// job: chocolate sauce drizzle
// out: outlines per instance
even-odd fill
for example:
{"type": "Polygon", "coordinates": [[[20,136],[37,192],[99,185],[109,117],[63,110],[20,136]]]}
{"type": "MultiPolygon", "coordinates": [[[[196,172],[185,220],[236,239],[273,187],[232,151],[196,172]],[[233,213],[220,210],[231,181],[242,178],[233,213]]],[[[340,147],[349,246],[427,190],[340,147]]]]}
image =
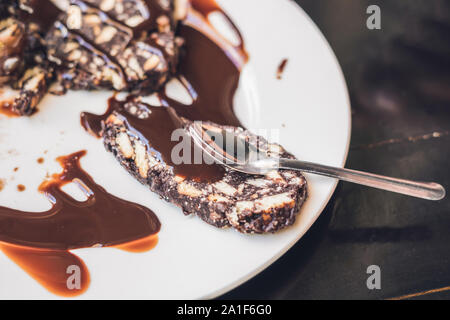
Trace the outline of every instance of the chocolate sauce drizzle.
{"type": "Polygon", "coordinates": [[[57,295],[65,297],[74,297],[83,294],[89,288],[90,280],[90,274],[84,262],[78,257],[69,251],[55,250],[49,250],[18,246],[0,242],[0,250],[26,272],[30,276],[50,292],[57,295]],[[80,289],[69,290],[67,281],[70,274],[67,273],[69,266],[77,266],[79,269],[80,289]]]}
{"type": "Polygon", "coordinates": [[[235,52],[233,53],[230,49],[224,51],[227,51],[234,56],[233,60],[236,61],[236,65],[238,68],[242,68],[248,60],[249,56],[246,50],[243,37],[239,29],[233,21],[215,0],[190,0],[191,5],[191,9],[188,13],[187,17],[184,22],[187,24],[195,26],[207,34],[214,39],[219,39],[219,46],[224,47],[233,47],[235,52]],[[230,25],[239,38],[240,42],[237,46],[231,44],[217,33],[208,21],[208,16],[214,12],[218,12],[222,14],[224,18],[228,21],[230,25]],[[201,16],[201,22],[196,18],[197,14],[201,16]],[[210,31],[206,30],[210,27],[210,31]]]}
{"type": "Polygon", "coordinates": [[[276,76],[278,80],[281,80],[285,69],[288,63],[288,59],[283,59],[278,67],[277,71],[277,75],[276,76]]]}
{"type": "MultiPolygon", "coordinates": [[[[67,250],[97,246],[109,246],[132,252],[148,251],[156,245],[160,224],[155,214],[145,207],[120,199],[108,193],[91,178],[80,166],[80,158],[86,154],[82,151],[58,159],[63,169],[63,173],[54,175],[52,179],[43,183],[39,189],[53,205],[48,212],[39,213],[25,212],[0,206],[0,249],[26,272],[53,293],[64,296],[76,296],[86,291],[90,281],[89,273],[84,262],[67,250]],[[78,266],[81,270],[82,290],[68,290],[67,285],[67,268],[70,264],[78,266]],[[84,202],[78,202],[63,192],[60,188],[71,182],[77,183],[89,199],[84,202]]],[[[224,13],[214,0],[192,0],[187,18],[180,24],[178,34],[186,40],[185,54],[180,64],[177,77],[190,93],[194,103],[188,106],[168,97],[163,90],[158,94],[163,105],[173,107],[179,115],[191,120],[206,120],[225,125],[242,126],[233,111],[233,98],[237,89],[242,68],[248,59],[241,34],[230,19],[225,15],[241,39],[240,46],[234,46],[216,32],[206,19],[209,14],[215,11],[224,13]]],[[[223,174],[223,168],[216,165],[176,165],[170,162],[170,152],[172,148],[170,136],[179,126],[166,108],[140,104],[152,112],[148,119],[139,119],[126,111],[126,103],[136,97],[130,96],[125,102],[110,98],[108,112],[99,116],[86,113],[82,116],[82,123],[86,129],[100,137],[104,122],[110,114],[119,115],[140,138],[147,143],[148,148],[158,154],[161,160],[173,166],[175,173],[184,176],[208,180],[220,179],[223,174]]],[[[55,22],[61,11],[47,0],[31,0],[35,14],[26,18],[38,23],[45,32],[55,22]]],[[[133,29],[134,36],[155,27],[150,15],[146,22],[133,29]]],[[[149,15],[160,12],[153,0],[146,0],[149,9],[149,15]]]]}
{"type": "MultiPolygon", "coordinates": [[[[165,52],[157,42],[149,36],[150,33],[158,30],[157,17],[162,16],[171,17],[171,8],[163,6],[160,1],[152,0],[143,0],[143,3],[135,5],[145,19],[142,23],[134,27],[125,24],[110,12],[104,12],[91,0],[71,0],[71,4],[76,5],[84,11],[89,10],[93,10],[98,14],[101,19],[110,21],[115,24],[132,36],[128,41],[138,39],[146,42],[156,49],[160,49],[163,55],[165,52]]],[[[49,0],[30,0],[28,5],[32,10],[32,14],[25,11],[21,11],[21,20],[35,23],[40,26],[40,31],[44,34],[53,26],[61,31],[61,34],[67,34],[69,29],[65,22],[60,18],[65,14],[49,0]]],[[[116,57],[110,54],[107,49],[101,47],[84,34],[75,29],[70,29],[71,36],[74,36],[81,46],[98,55],[107,63],[108,67],[117,71],[125,82],[129,82],[124,69],[116,57]]],[[[53,65],[61,73],[62,77],[70,77],[70,75],[64,72],[66,67],[64,62],[60,65],[53,65]]],[[[176,22],[169,18],[172,25],[176,22]]],[[[129,43],[122,43],[125,46],[129,43]]]]}
{"type": "Polygon", "coordinates": [[[193,121],[211,121],[218,124],[242,127],[241,123],[234,113],[233,101],[239,82],[241,71],[248,59],[248,55],[245,49],[245,45],[242,35],[232,21],[214,0],[192,0],[190,9],[186,18],[179,27],[179,35],[186,41],[185,53],[178,68],[178,78],[188,91],[193,99],[193,104],[188,106],[168,97],[164,91],[160,91],[160,96],[164,103],[174,108],[179,115],[193,121]],[[218,33],[208,21],[208,15],[215,11],[221,12],[233,28],[240,39],[240,44],[236,47],[218,33]]]}
{"type": "Polygon", "coordinates": [[[213,41],[200,31],[188,25],[182,25],[180,28],[180,35],[186,39],[186,52],[179,66],[179,73],[178,78],[188,91],[193,99],[192,105],[186,105],[176,100],[171,98],[162,90],[159,95],[165,104],[174,108],[178,115],[193,121],[211,121],[223,125],[242,126],[235,114],[233,108],[233,101],[235,93],[237,89],[240,77],[240,70],[220,47],[213,41]]]}
{"type": "MultiPolygon", "coordinates": [[[[248,57],[245,52],[243,39],[235,28],[241,39],[241,44],[237,47],[232,45],[215,31],[207,20],[207,15],[214,11],[223,12],[214,1],[194,0],[185,21],[179,25],[178,33],[185,41],[184,54],[179,64],[177,78],[190,94],[193,101],[192,105],[186,105],[169,97],[163,88],[158,94],[163,105],[174,109],[178,115],[192,121],[211,121],[223,125],[242,126],[233,109],[233,99],[239,83],[240,73],[248,57]]],[[[138,101],[137,97],[131,95],[124,101],[118,101],[114,97],[109,100],[108,109],[104,115],[96,115],[84,112],[81,116],[81,123],[86,130],[95,136],[100,137],[103,129],[103,124],[110,115],[114,114],[124,121],[132,135],[137,136],[147,145],[147,150],[156,155],[159,160],[173,168],[174,174],[197,181],[215,182],[223,178],[225,171],[222,167],[216,164],[194,164],[194,159],[188,164],[174,164],[171,159],[172,151],[178,142],[171,141],[171,136],[174,130],[181,128],[167,108],[156,107],[138,101]],[[141,119],[127,111],[127,106],[131,103],[138,104],[149,112],[148,118],[141,119]]],[[[192,141],[191,156],[197,152],[201,153],[192,141]]]]}
{"type": "MultiPolygon", "coordinates": [[[[81,151],[64,157],[57,158],[63,169],[62,173],[53,175],[52,179],[41,184],[39,191],[45,195],[52,205],[51,209],[45,212],[25,212],[4,207],[0,207],[0,248],[27,272],[51,291],[61,295],[70,295],[75,293],[67,289],[65,282],[67,278],[66,268],[80,260],[67,250],[81,248],[111,246],[117,246],[122,249],[127,249],[127,242],[130,251],[140,251],[134,247],[149,249],[155,245],[156,237],[161,225],[155,214],[147,208],[111,195],[102,187],[94,182],[91,176],[80,167],[80,160],[87,152],[81,151]],[[81,202],[77,201],[60,189],[71,182],[77,184],[87,197],[86,201],[81,202]],[[64,278],[64,284],[59,283],[64,278]]],[[[77,264],[87,276],[88,272],[83,263],[77,264]]]]}
{"type": "Polygon", "coordinates": [[[0,114],[7,117],[12,118],[19,117],[17,116],[19,115],[12,111],[11,107],[13,103],[12,101],[4,101],[0,102],[0,114]]]}

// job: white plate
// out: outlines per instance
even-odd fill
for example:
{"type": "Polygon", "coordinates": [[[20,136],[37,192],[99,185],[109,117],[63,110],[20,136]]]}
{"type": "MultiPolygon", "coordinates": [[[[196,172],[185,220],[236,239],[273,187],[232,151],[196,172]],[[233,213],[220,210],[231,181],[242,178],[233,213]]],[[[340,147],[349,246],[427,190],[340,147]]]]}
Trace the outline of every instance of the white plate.
{"type": "MultiPolygon", "coordinates": [[[[89,290],[78,298],[91,299],[115,298],[174,299],[213,298],[230,290],[256,275],[276,260],[301,238],[317,218],[329,200],[336,186],[336,180],[311,176],[307,176],[309,184],[309,197],[295,225],[278,234],[255,236],[243,235],[231,230],[219,230],[206,224],[196,217],[185,217],[179,209],[161,200],[137,182],[122,169],[110,153],[105,152],[101,142],[86,134],[80,126],[79,115],[81,111],[101,113],[106,109],[106,100],[111,93],[72,92],[62,97],[47,95],[40,106],[40,112],[30,118],[0,118],[0,178],[7,179],[7,185],[0,195],[0,204],[24,210],[40,211],[49,208],[49,203],[36,191],[46,174],[61,171],[54,158],[86,148],[88,154],[82,161],[82,166],[102,185],[110,192],[118,196],[147,206],[156,212],[162,223],[159,245],[149,253],[135,254],[112,249],[83,249],[74,251],[87,265],[92,279],[89,290]],[[15,186],[20,183],[27,186],[25,193],[18,193],[15,186]],[[36,159],[43,156],[47,159],[43,165],[37,164],[36,159]],[[17,173],[12,172],[15,166],[21,167],[17,173]]],[[[322,35],[310,19],[292,0],[223,0],[219,2],[230,15],[243,33],[251,59],[243,75],[237,99],[237,113],[248,128],[280,129],[280,143],[299,158],[337,166],[344,165],[348,150],[351,123],[349,101],[345,82],[336,58],[322,35]],[[283,57],[290,59],[282,80],[276,80],[276,70],[283,57]]],[[[0,298],[56,298],[0,252],[0,298]]]]}

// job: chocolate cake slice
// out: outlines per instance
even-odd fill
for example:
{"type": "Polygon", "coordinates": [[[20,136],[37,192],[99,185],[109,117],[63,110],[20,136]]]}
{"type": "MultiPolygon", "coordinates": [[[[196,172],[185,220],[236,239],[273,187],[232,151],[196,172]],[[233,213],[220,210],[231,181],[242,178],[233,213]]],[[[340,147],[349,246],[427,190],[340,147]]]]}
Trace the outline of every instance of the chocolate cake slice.
{"type": "MultiPolygon", "coordinates": [[[[122,166],[137,179],[166,200],[180,207],[186,215],[195,214],[208,223],[219,228],[232,227],[243,233],[259,233],[276,232],[294,223],[296,216],[306,197],[306,180],[300,172],[287,170],[271,172],[264,176],[248,175],[221,167],[214,175],[215,181],[200,181],[195,174],[189,176],[189,170],[181,170],[171,162],[170,153],[173,146],[166,141],[176,127],[165,107],[154,107],[135,101],[113,102],[120,107],[113,107],[103,118],[101,133],[106,149],[113,153],[122,166]],[[167,147],[160,143],[158,139],[170,145],[167,147]]],[[[226,130],[231,130],[246,137],[251,141],[258,141],[258,146],[274,157],[293,158],[281,146],[269,143],[262,138],[240,128],[221,126],[226,130]]],[[[196,172],[200,177],[202,171],[211,170],[219,164],[208,165],[203,163],[196,172]]]]}
{"type": "Polygon", "coordinates": [[[174,0],[71,0],[67,11],[61,14],[46,36],[49,59],[57,65],[59,78],[65,89],[81,89],[85,90],[102,89],[109,89],[147,94],[152,93],[161,88],[176,70],[179,54],[179,47],[182,41],[175,36],[174,0]]]}

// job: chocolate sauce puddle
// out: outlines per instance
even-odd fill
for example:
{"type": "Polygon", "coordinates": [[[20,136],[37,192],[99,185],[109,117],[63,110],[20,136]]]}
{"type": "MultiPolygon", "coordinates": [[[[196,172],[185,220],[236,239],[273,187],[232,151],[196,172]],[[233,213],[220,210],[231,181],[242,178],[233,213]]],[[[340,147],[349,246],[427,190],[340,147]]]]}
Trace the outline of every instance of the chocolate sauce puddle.
{"type": "Polygon", "coordinates": [[[189,11],[187,16],[186,23],[197,27],[205,31],[206,28],[212,28],[211,24],[207,20],[209,15],[214,12],[220,12],[223,16],[228,22],[233,29],[236,34],[239,38],[240,42],[238,46],[234,46],[230,44],[227,40],[222,37],[216,32],[212,30],[204,33],[209,34],[214,38],[222,38],[219,40],[222,44],[222,47],[226,42],[228,47],[229,46],[233,47],[239,61],[237,65],[240,68],[248,61],[249,57],[245,47],[245,43],[242,35],[239,29],[234,22],[215,0],[190,0],[191,6],[193,10],[189,11]],[[197,23],[195,17],[196,13],[200,14],[203,21],[197,23]]]}
{"type": "Polygon", "coordinates": [[[52,292],[65,296],[79,295],[85,291],[73,291],[67,288],[66,283],[68,277],[67,266],[76,265],[80,268],[86,282],[83,288],[87,289],[89,277],[89,273],[82,261],[67,250],[73,249],[104,246],[114,247],[134,252],[139,251],[136,247],[143,251],[153,248],[157,242],[157,234],[162,226],[155,214],[147,208],[111,195],[104,188],[97,184],[80,166],[80,160],[87,152],[81,151],[68,156],[57,158],[63,169],[62,173],[53,175],[52,179],[43,183],[38,189],[52,204],[52,208],[45,212],[26,212],[0,206],[0,248],[30,275],[52,292]],[[77,201],[62,191],[62,187],[71,182],[78,184],[88,198],[83,202],[77,201]]]}
{"type": "Polygon", "coordinates": [[[278,67],[276,77],[279,80],[281,80],[286,67],[288,63],[288,59],[283,59],[278,67]]]}

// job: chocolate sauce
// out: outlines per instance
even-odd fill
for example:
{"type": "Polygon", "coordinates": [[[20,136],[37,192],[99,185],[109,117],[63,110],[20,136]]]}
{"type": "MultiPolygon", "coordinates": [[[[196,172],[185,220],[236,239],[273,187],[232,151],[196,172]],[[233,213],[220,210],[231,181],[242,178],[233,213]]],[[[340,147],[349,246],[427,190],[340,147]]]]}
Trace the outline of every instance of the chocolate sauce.
{"type": "MultiPolygon", "coordinates": [[[[134,27],[127,26],[133,34],[135,39],[137,38],[141,38],[142,34],[157,30],[158,26],[156,17],[163,15],[167,16],[168,18],[172,16],[170,7],[166,8],[161,5],[160,1],[154,0],[143,0],[144,5],[137,5],[139,9],[140,13],[145,19],[143,22],[134,27]]],[[[119,24],[123,25],[123,21],[118,20],[118,17],[114,14],[114,10],[107,12],[103,11],[98,7],[94,1],[90,0],[72,0],[72,3],[83,8],[88,7],[96,9],[101,11],[101,16],[106,17],[111,20],[119,24]]],[[[44,0],[45,3],[50,0],[44,0]]]]}
{"type": "MultiPolygon", "coordinates": [[[[46,212],[39,213],[25,212],[0,206],[0,249],[30,275],[50,291],[62,296],[73,296],[83,293],[89,287],[90,277],[85,263],[67,250],[96,246],[108,246],[132,252],[141,252],[149,250],[157,244],[160,224],[156,216],[149,209],[113,196],[95,182],[80,166],[79,160],[86,152],[80,152],[58,159],[64,170],[38,188],[52,204],[52,208],[46,212]],[[73,265],[78,266],[81,272],[82,290],[71,290],[67,288],[67,267],[73,265]],[[86,202],[78,202],[63,192],[61,188],[72,181],[78,184],[88,198],[86,202]]],[[[225,15],[241,39],[240,46],[234,46],[218,34],[207,21],[207,15],[215,11],[223,12],[214,0],[191,0],[192,6],[185,21],[180,24],[178,34],[186,40],[185,54],[179,66],[178,77],[193,97],[193,104],[188,106],[170,98],[163,92],[158,93],[164,105],[173,107],[179,115],[191,120],[206,120],[225,125],[242,126],[233,111],[233,98],[237,89],[242,68],[248,58],[241,35],[230,19],[225,15]]],[[[170,155],[175,143],[171,141],[171,133],[180,127],[169,108],[152,106],[142,103],[138,104],[152,113],[146,118],[142,119],[127,112],[126,103],[136,98],[130,97],[125,102],[110,98],[108,111],[103,115],[83,114],[82,121],[84,127],[98,137],[101,133],[104,121],[113,113],[124,121],[130,130],[148,144],[147,148],[163,161],[174,168],[175,174],[195,179],[212,181],[221,179],[224,169],[216,165],[174,165],[170,155]]],[[[35,12],[28,19],[39,24],[44,32],[56,21],[60,11],[48,0],[34,0],[30,3],[35,12]]],[[[146,0],[149,10],[147,20],[132,30],[135,38],[155,28],[155,16],[160,15],[163,9],[156,5],[156,1],[146,0]]],[[[91,43],[82,37],[86,44],[91,43]]],[[[112,63],[119,64],[112,58],[112,63]]]]}
{"type": "MultiPolygon", "coordinates": [[[[234,47],[216,33],[206,20],[206,16],[213,11],[221,10],[214,1],[193,1],[187,18],[179,27],[178,35],[185,40],[185,53],[178,68],[178,78],[191,95],[193,101],[192,105],[185,105],[174,99],[168,97],[164,90],[158,93],[163,105],[172,107],[178,115],[193,121],[211,121],[219,124],[235,126],[242,126],[235,114],[233,108],[233,99],[238,86],[241,70],[248,57],[245,53],[243,39],[240,46],[234,47]]],[[[107,112],[102,115],[95,115],[87,113],[82,114],[81,121],[84,128],[99,138],[102,131],[102,123],[113,113],[119,116],[121,120],[125,122],[132,135],[137,136],[147,145],[147,149],[157,156],[159,160],[173,168],[175,174],[180,176],[198,181],[214,182],[222,179],[225,171],[222,167],[216,164],[208,165],[203,160],[201,164],[174,164],[171,158],[173,149],[179,141],[171,141],[172,132],[180,127],[167,108],[155,107],[140,102],[139,105],[151,112],[148,118],[142,120],[126,111],[127,104],[136,101],[135,97],[131,96],[122,102],[114,98],[110,98],[107,112]]],[[[197,152],[201,153],[192,141],[192,156],[197,152]]]]}
{"type": "MultiPolygon", "coordinates": [[[[157,235],[161,226],[159,220],[151,210],[139,205],[116,197],[110,194],[93,180],[80,166],[80,160],[87,152],[81,151],[68,156],[57,158],[63,169],[62,173],[53,175],[52,179],[41,184],[39,191],[45,195],[52,205],[51,209],[45,212],[25,212],[0,206],[0,248],[15,261],[28,273],[52,292],[62,295],[74,295],[75,293],[67,288],[66,283],[68,276],[66,270],[69,265],[79,265],[85,282],[89,280],[88,272],[81,260],[68,251],[72,249],[105,246],[117,247],[125,250],[129,246],[134,249],[137,243],[141,245],[137,248],[150,249],[157,243],[157,235]],[[71,182],[76,183],[85,193],[87,200],[83,202],[76,201],[60,189],[71,182]]],[[[82,290],[76,294],[82,294],[82,290]]]]}
{"type": "Polygon", "coordinates": [[[194,9],[200,13],[205,17],[207,16],[211,13],[217,11],[223,12],[223,11],[220,6],[219,6],[215,0],[190,0],[191,4],[194,9]]]}
{"type": "Polygon", "coordinates": [[[79,160],[87,153],[83,151],[64,157],[57,158],[64,171],[60,174],[55,174],[51,180],[45,182],[39,187],[39,191],[44,194],[52,204],[52,208],[48,211],[39,213],[31,212],[25,212],[4,207],[0,207],[0,241],[18,245],[39,248],[62,250],[99,246],[111,246],[124,243],[146,237],[157,233],[160,228],[160,223],[154,213],[145,207],[118,198],[110,194],[93,180],[80,166],[79,160]],[[72,182],[76,183],[83,191],[88,199],[84,202],[78,202],[61,190],[62,186],[72,182]]]}
{"type": "Polygon", "coordinates": [[[146,16],[147,16],[146,20],[137,26],[132,29],[134,38],[138,38],[145,32],[149,32],[158,28],[156,16],[157,17],[164,15],[170,17],[171,15],[170,8],[165,9],[160,5],[159,1],[151,0],[144,0],[147,8],[141,10],[146,10],[146,16]]]}
{"type": "Polygon", "coordinates": [[[0,114],[10,118],[14,118],[19,116],[18,114],[13,111],[12,110],[12,106],[13,102],[9,101],[2,101],[4,102],[0,102],[0,114]]]}
{"type": "Polygon", "coordinates": [[[124,251],[135,253],[141,253],[146,252],[151,250],[157,245],[158,241],[158,236],[156,235],[152,235],[152,236],[125,243],[124,244],[116,245],[113,247],[124,251]]]}
{"type": "MultiPolygon", "coordinates": [[[[239,29],[233,21],[215,0],[190,0],[191,5],[192,9],[188,14],[186,21],[188,24],[195,25],[200,28],[204,30],[206,26],[211,27],[207,19],[209,14],[214,12],[218,12],[222,14],[224,18],[228,21],[230,25],[239,38],[240,42],[238,46],[234,46],[234,50],[240,57],[240,67],[247,62],[249,58],[249,56],[245,48],[245,43],[242,35],[239,29]],[[198,13],[202,16],[203,20],[200,24],[200,26],[194,17],[198,13]]],[[[217,32],[211,30],[211,32],[206,33],[211,35],[215,38],[220,37],[217,32]]],[[[230,45],[226,39],[221,38],[222,46],[226,43],[230,45]]]]}
{"type": "Polygon", "coordinates": [[[182,125],[177,117],[172,114],[169,108],[163,107],[156,107],[140,102],[138,98],[134,96],[130,96],[124,101],[120,101],[113,97],[109,99],[107,112],[102,115],[96,115],[84,112],[81,116],[81,122],[84,128],[95,136],[100,137],[103,129],[103,124],[112,113],[124,122],[130,134],[139,138],[144,143],[149,151],[163,163],[172,167],[176,175],[195,180],[212,182],[221,180],[223,178],[225,171],[222,167],[216,164],[208,165],[201,161],[201,164],[195,164],[194,154],[202,154],[201,150],[192,142],[190,136],[182,129],[182,125]],[[182,141],[191,141],[191,164],[175,164],[172,160],[172,150],[182,141]],[[138,106],[140,110],[148,114],[147,118],[141,118],[136,115],[129,112],[129,107],[133,105],[138,106]],[[177,128],[182,135],[178,141],[171,141],[172,134],[177,128]]]}
{"type": "Polygon", "coordinates": [[[49,291],[57,295],[67,297],[72,297],[77,296],[83,293],[89,288],[90,280],[89,272],[85,264],[80,258],[68,251],[39,249],[14,245],[0,242],[0,250],[34,279],[49,291]],[[70,265],[78,267],[80,283],[79,289],[69,289],[67,282],[70,275],[68,273],[70,265]]]}
{"type": "Polygon", "coordinates": [[[185,53],[178,68],[179,80],[189,92],[194,104],[187,106],[167,96],[163,90],[160,94],[162,100],[175,109],[177,113],[181,116],[194,121],[211,121],[221,125],[242,126],[235,114],[233,108],[233,101],[239,82],[241,71],[248,59],[243,38],[237,28],[214,0],[191,0],[192,7],[188,12],[188,16],[179,27],[179,35],[185,39],[185,53]],[[240,46],[233,46],[214,29],[207,20],[207,16],[214,11],[222,12],[240,38],[240,46]]]}
{"type": "Polygon", "coordinates": [[[283,59],[279,66],[278,65],[277,74],[277,79],[280,80],[282,79],[282,76],[285,69],[287,65],[288,61],[288,59],[283,59]]]}
{"type": "Polygon", "coordinates": [[[185,105],[174,99],[167,96],[164,91],[160,93],[162,100],[175,109],[178,115],[194,121],[211,121],[218,124],[236,126],[242,126],[235,114],[233,108],[233,101],[235,93],[237,89],[240,77],[240,70],[220,47],[213,41],[200,31],[187,25],[180,26],[180,35],[186,39],[186,49],[185,54],[179,66],[179,77],[180,81],[186,88],[190,94],[193,100],[192,105],[185,105]]]}

